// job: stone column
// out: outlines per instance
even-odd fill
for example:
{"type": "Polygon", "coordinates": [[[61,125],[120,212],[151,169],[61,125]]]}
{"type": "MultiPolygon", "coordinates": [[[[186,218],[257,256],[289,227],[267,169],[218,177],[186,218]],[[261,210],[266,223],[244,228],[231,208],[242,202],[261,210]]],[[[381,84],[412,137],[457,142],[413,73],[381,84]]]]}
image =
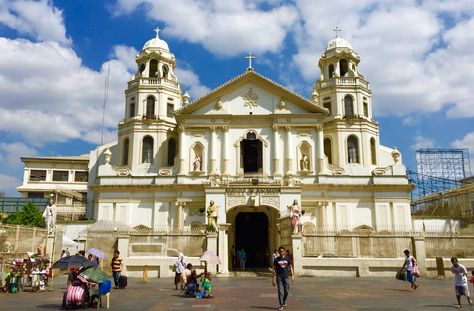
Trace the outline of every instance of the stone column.
{"type": "Polygon", "coordinates": [[[185,152],[186,154],[185,145],[185,127],[180,125],[179,130],[179,170],[178,175],[186,175],[185,159],[186,157],[185,152]]]}
{"type": "Polygon", "coordinates": [[[229,272],[229,256],[231,256],[231,254],[229,254],[228,243],[228,234],[227,232],[230,227],[230,224],[219,224],[219,233],[218,231],[219,236],[218,240],[219,244],[219,250],[218,255],[221,261],[221,265],[219,265],[219,272],[223,274],[228,274],[229,272]]]}
{"type": "Polygon", "coordinates": [[[176,221],[174,224],[175,230],[182,230],[184,226],[184,210],[183,212],[184,206],[187,204],[184,202],[176,202],[175,205],[177,210],[176,211],[176,221]]]}
{"type": "Polygon", "coordinates": [[[216,156],[216,151],[217,145],[216,147],[217,142],[216,135],[216,128],[214,127],[210,127],[211,135],[211,140],[209,149],[210,157],[210,167],[209,172],[210,175],[214,175],[217,173],[216,168],[217,161],[216,156]]]}
{"type": "Polygon", "coordinates": [[[127,261],[129,246],[129,242],[130,236],[126,234],[119,234],[117,237],[117,249],[120,253],[120,257],[123,259],[122,264],[122,274],[126,275],[127,273],[127,261]]]}
{"type": "Polygon", "coordinates": [[[279,150],[278,146],[279,140],[278,130],[278,126],[273,126],[273,162],[274,170],[273,175],[276,176],[281,176],[282,174],[280,158],[279,150]]]}
{"type": "Polygon", "coordinates": [[[290,126],[286,126],[286,153],[285,159],[286,163],[286,167],[287,171],[286,170],[286,175],[293,175],[293,158],[292,160],[293,147],[291,131],[291,127],[290,126]]]}
{"type": "Polygon", "coordinates": [[[301,275],[303,271],[302,266],[302,257],[303,259],[302,253],[303,251],[301,242],[302,238],[301,234],[295,234],[291,236],[292,240],[292,248],[293,260],[293,264],[295,275],[301,275]]]}
{"type": "Polygon", "coordinates": [[[426,256],[426,251],[424,238],[424,234],[420,232],[420,234],[415,236],[412,238],[413,250],[413,254],[419,267],[420,273],[423,275],[427,275],[426,256]]]}
{"type": "MultiPolygon", "coordinates": [[[[218,235],[215,233],[208,233],[207,236],[207,250],[210,251],[214,252],[216,254],[218,253],[217,246],[217,239],[218,235]]],[[[214,264],[208,264],[207,267],[207,271],[213,273],[214,275],[217,271],[217,266],[214,264]]]]}
{"type": "Polygon", "coordinates": [[[240,176],[241,176],[244,174],[243,169],[241,165],[241,154],[240,141],[239,141],[235,143],[234,146],[236,150],[236,174],[240,176]]]}
{"type": "Polygon", "coordinates": [[[340,77],[340,72],[339,61],[338,61],[334,64],[335,72],[335,77],[340,77]]]}
{"type": "Polygon", "coordinates": [[[317,155],[318,171],[317,169],[318,174],[325,174],[327,173],[325,165],[324,143],[323,131],[321,123],[316,126],[318,145],[317,151],[317,155]]]}
{"type": "Polygon", "coordinates": [[[230,163],[229,154],[229,145],[228,147],[229,141],[229,131],[228,127],[223,127],[223,143],[222,150],[223,156],[222,171],[222,175],[227,176],[229,175],[229,161],[230,163]]]}

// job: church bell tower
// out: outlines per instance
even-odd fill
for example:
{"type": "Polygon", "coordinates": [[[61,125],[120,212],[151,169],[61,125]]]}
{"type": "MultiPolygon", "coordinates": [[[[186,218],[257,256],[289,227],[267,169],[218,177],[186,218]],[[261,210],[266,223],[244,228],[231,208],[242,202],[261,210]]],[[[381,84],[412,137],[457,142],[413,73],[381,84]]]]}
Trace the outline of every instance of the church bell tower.
{"type": "Polygon", "coordinates": [[[353,49],[350,43],[338,35],[340,29],[336,28],[336,38],[330,41],[325,51],[319,60],[318,65],[321,73],[320,78],[315,85],[313,94],[317,96],[317,105],[330,111],[324,123],[324,151],[329,165],[349,169],[352,172],[368,173],[378,163],[379,135],[379,125],[372,118],[372,110],[371,91],[368,83],[360,72],[358,66],[361,58],[353,49]]]}
{"type": "Polygon", "coordinates": [[[157,174],[160,169],[167,169],[170,174],[175,164],[175,158],[177,151],[177,136],[175,131],[176,123],[173,112],[180,107],[182,99],[180,85],[174,73],[176,65],[175,56],[171,53],[167,43],[159,37],[160,28],[156,28],[156,37],[146,42],[141,51],[136,55],[137,71],[128,83],[128,87],[125,92],[125,115],[118,128],[118,146],[119,154],[117,158],[119,162],[118,166],[127,167],[133,175],[157,174]]]}

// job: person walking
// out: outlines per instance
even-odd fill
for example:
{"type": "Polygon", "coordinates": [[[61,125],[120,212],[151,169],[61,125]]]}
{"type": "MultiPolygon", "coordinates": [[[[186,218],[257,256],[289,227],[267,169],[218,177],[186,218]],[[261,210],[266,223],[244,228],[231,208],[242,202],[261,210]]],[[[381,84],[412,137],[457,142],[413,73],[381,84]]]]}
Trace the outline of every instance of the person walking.
{"type": "Polygon", "coordinates": [[[120,255],[120,253],[117,249],[117,251],[115,251],[113,257],[111,261],[111,267],[112,269],[114,282],[115,288],[118,288],[119,286],[119,279],[121,274],[122,268],[122,260],[119,255],[120,255]]]}
{"type": "Polygon", "coordinates": [[[455,287],[455,291],[458,304],[454,306],[459,309],[461,306],[461,295],[465,295],[470,306],[472,303],[470,296],[467,279],[467,270],[464,265],[458,263],[458,257],[452,257],[450,262],[454,265],[451,268],[451,270],[455,275],[454,283],[455,287]]]}
{"type": "Polygon", "coordinates": [[[293,283],[295,278],[293,267],[291,263],[290,258],[286,254],[286,249],[281,245],[278,249],[279,256],[275,258],[273,263],[272,280],[272,284],[273,286],[277,285],[277,289],[279,302],[279,306],[278,310],[281,311],[287,306],[286,302],[289,292],[288,273],[291,272],[291,276],[293,283]]]}
{"type": "Polygon", "coordinates": [[[413,291],[414,291],[418,288],[418,284],[416,284],[416,277],[412,272],[413,269],[416,264],[416,259],[412,256],[411,256],[410,252],[407,248],[404,252],[405,256],[405,260],[403,265],[401,269],[403,269],[406,265],[406,281],[410,283],[411,289],[413,291]]]}
{"type": "Polygon", "coordinates": [[[237,255],[238,255],[240,264],[240,268],[243,272],[245,269],[245,264],[247,259],[246,254],[244,248],[241,248],[237,255]]]}
{"type": "MultiPolygon", "coordinates": [[[[186,269],[186,265],[184,261],[184,254],[181,252],[178,253],[178,258],[175,265],[176,270],[175,273],[175,280],[174,278],[175,289],[178,289],[178,285],[181,281],[181,275],[184,271],[186,269]]],[[[182,289],[184,285],[185,284],[181,284],[182,289]]]]}

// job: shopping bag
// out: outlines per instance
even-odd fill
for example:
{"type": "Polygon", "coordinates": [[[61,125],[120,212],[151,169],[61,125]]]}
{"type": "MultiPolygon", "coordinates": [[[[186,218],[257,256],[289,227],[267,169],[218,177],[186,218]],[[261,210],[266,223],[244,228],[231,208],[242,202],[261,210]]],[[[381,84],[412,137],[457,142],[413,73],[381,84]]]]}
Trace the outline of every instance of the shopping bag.
{"type": "Polygon", "coordinates": [[[397,280],[406,281],[406,272],[405,270],[401,270],[396,273],[396,278],[397,280]]]}
{"type": "Polygon", "coordinates": [[[411,272],[412,275],[416,277],[420,277],[420,272],[418,266],[415,264],[412,269],[411,272]]]}

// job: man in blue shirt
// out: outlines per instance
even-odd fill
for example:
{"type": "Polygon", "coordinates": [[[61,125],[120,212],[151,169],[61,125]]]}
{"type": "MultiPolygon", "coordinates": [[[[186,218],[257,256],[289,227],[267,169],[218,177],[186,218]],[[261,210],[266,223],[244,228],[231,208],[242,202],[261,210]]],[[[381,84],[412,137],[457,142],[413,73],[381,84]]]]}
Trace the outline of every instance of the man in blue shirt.
{"type": "Polygon", "coordinates": [[[272,284],[273,286],[277,285],[279,302],[279,306],[278,310],[281,311],[286,307],[286,302],[289,292],[288,273],[291,272],[291,277],[293,282],[295,277],[293,267],[290,259],[287,255],[285,247],[280,246],[278,249],[279,256],[274,259],[273,263],[272,284]]]}

